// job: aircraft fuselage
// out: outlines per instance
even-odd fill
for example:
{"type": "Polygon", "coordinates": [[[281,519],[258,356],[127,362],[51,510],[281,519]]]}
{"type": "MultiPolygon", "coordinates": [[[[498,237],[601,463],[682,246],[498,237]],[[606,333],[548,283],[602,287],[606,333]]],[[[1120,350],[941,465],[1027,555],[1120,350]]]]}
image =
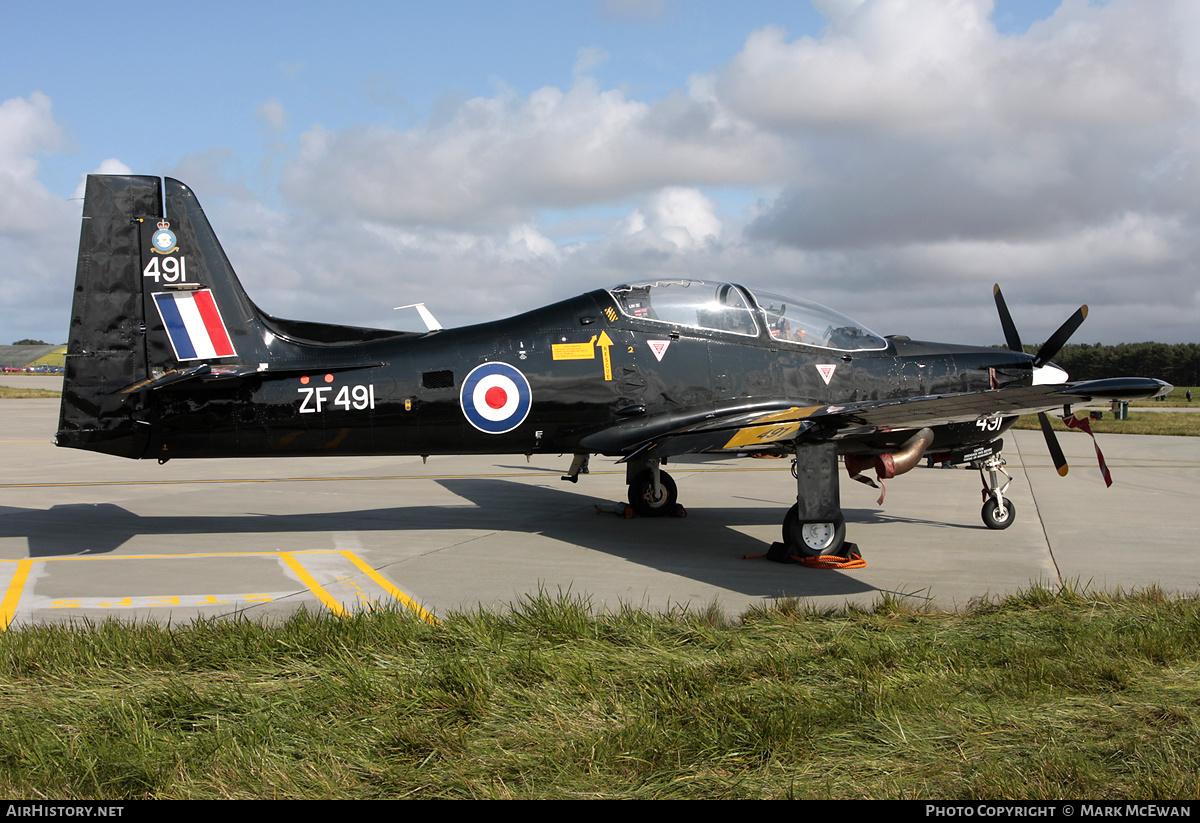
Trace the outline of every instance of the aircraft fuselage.
{"type": "MultiPolygon", "coordinates": [[[[542,453],[594,452],[620,454],[606,447],[604,434],[617,420],[650,436],[736,408],[747,412],[974,391],[995,387],[988,367],[1012,366],[1015,354],[1005,350],[890,339],[885,350],[850,353],[777,344],[766,331],[751,339],[688,327],[674,327],[617,314],[609,292],[598,291],[505,320],[463,328],[325,347],[274,337],[270,344],[277,362],[291,364],[283,375],[270,370],[231,380],[193,380],[154,392],[137,416],[149,422],[150,439],[129,447],[150,458],[308,455],[542,453]],[[509,431],[487,431],[474,425],[468,412],[474,401],[461,390],[469,371],[484,363],[506,363],[528,380],[528,413],[509,431]],[[330,363],[359,364],[342,369],[330,363]]],[[[970,423],[941,428],[934,448],[956,448],[995,439],[999,427],[986,431],[970,423]]],[[[881,447],[904,440],[899,436],[877,438],[881,447]]],[[[861,442],[846,445],[862,451],[861,442]]]]}

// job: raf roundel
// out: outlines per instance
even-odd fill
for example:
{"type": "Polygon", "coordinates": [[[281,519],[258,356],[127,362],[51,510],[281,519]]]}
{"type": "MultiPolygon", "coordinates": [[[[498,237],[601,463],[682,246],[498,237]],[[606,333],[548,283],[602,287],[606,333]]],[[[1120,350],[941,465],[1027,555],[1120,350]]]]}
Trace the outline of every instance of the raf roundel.
{"type": "Polygon", "coordinates": [[[513,430],[523,422],[531,409],[532,395],[528,380],[517,368],[502,362],[489,362],[480,365],[471,371],[463,382],[460,394],[460,404],[467,419],[476,429],[489,434],[502,434],[513,430]]]}

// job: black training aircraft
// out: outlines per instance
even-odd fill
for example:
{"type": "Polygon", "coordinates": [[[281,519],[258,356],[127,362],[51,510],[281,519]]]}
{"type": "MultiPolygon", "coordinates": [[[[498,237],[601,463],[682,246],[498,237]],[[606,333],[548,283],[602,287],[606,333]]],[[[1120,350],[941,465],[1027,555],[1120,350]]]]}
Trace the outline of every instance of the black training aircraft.
{"type": "Polygon", "coordinates": [[[1054,462],[1064,474],[1066,465],[1045,413],[1088,401],[1156,397],[1172,388],[1161,381],[1131,377],[1071,384],[1050,360],[1087,315],[1084,306],[1034,356],[1026,355],[998,288],[994,291],[1009,349],[958,346],[879,336],[836,312],[804,300],[727,283],[648,279],[590,293],[508,319],[447,331],[430,324],[425,333],[387,331],[280,319],[263,313],[248,299],[191,189],[173,178],[88,176],[57,445],[135,458],[268,457],[305,455],[574,454],[567,479],[575,481],[590,454],[617,456],[626,464],[631,506],[642,516],[676,512],[676,484],[660,467],[674,456],[690,453],[793,454],[798,498],[783,522],[784,544],[807,555],[840,554],[846,536],[837,483],[840,454],[853,478],[875,484],[861,473],[873,467],[878,481],[908,471],[924,456],[976,466],[984,481],[984,522],[1003,529],[1014,517],[999,437],[1023,413],[1039,413],[1054,462]]]}

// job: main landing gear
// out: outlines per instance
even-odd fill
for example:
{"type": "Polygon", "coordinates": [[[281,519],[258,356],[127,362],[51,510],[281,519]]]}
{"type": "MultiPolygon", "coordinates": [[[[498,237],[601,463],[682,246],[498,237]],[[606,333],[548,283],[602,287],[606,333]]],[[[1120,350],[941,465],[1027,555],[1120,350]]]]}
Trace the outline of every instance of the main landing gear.
{"type": "Polygon", "coordinates": [[[1003,496],[1012,482],[1012,477],[1004,469],[1006,462],[998,452],[977,464],[983,484],[982,494],[984,502],[981,512],[982,521],[989,529],[1000,530],[1008,528],[1015,520],[1015,505],[1003,496]],[[1000,480],[1001,474],[1005,480],[1000,480]]]}
{"type": "MultiPolygon", "coordinates": [[[[843,554],[847,545],[845,519],[841,510],[838,472],[839,464],[836,444],[830,443],[797,446],[794,473],[797,484],[797,502],[787,511],[782,528],[783,542],[790,554],[811,557],[843,554]]],[[[639,515],[645,517],[679,516],[683,512],[678,503],[677,485],[671,476],[661,469],[662,463],[659,459],[629,461],[626,465],[626,481],[628,486],[630,507],[639,515]]],[[[577,455],[568,474],[562,479],[574,482],[585,462],[577,455]]]]}
{"type": "MultiPolygon", "coordinates": [[[[683,516],[687,513],[678,504],[678,492],[676,483],[670,475],[660,469],[662,462],[658,459],[631,461],[626,466],[626,479],[629,489],[629,503],[634,512],[643,517],[683,516]]],[[[576,484],[579,475],[588,473],[588,453],[576,453],[567,472],[561,479],[576,484]]]]}
{"type": "Polygon", "coordinates": [[[676,483],[668,473],[661,471],[659,460],[652,460],[647,462],[629,463],[627,469],[627,481],[629,488],[629,501],[631,506],[638,515],[645,517],[654,517],[674,515],[677,509],[678,492],[676,483]]]}
{"type": "Polygon", "coordinates": [[[784,520],[782,534],[784,544],[798,555],[811,557],[842,554],[846,535],[845,520],[840,507],[837,446],[831,443],[797,446],[794,472],[797,482],[797,503],[790,508],[784,520]]]}
{"type": "Polygon", "coordinates": [[[799,504],[791,506],[785,517],[782,530],[783,542],[794,550],[798,550],[803,556],[819,556],[837,553],[845,541],[846,528],[844,518],[839,515],[835,521],[810,521],[801,523],[799,519],[799,504]]]}
{"type": "MultiPolygon", "coordinates": [[[[837,446],[831,442],[797,447],[794,471],[797,483],[797,502],[789,510],[784,520],[782,531],[783,542],[791,554],[812,557],[842,554],[846,543],[846,523],[840,507],[837,446]]],[[[673,479],[663,471],[659,460],[647,460],[627,463],[627,479],[630,505],[638,515],[649,517],[672,515],[678,511],[677,487],[673,479]]]]}

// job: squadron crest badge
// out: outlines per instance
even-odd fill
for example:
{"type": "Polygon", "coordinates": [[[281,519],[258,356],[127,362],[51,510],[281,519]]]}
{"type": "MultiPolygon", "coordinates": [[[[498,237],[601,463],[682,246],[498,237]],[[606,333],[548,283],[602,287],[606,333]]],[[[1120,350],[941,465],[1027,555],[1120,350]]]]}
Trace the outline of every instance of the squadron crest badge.
{"type": "Polygon", "coordinates": [[[158,222],[158,230],[153,234],[151,243],[153,251],[160,254],[169,254],[178,250],[177,240],[175,235],[170,229],[170,223],[164,219],[158,222]]]}

